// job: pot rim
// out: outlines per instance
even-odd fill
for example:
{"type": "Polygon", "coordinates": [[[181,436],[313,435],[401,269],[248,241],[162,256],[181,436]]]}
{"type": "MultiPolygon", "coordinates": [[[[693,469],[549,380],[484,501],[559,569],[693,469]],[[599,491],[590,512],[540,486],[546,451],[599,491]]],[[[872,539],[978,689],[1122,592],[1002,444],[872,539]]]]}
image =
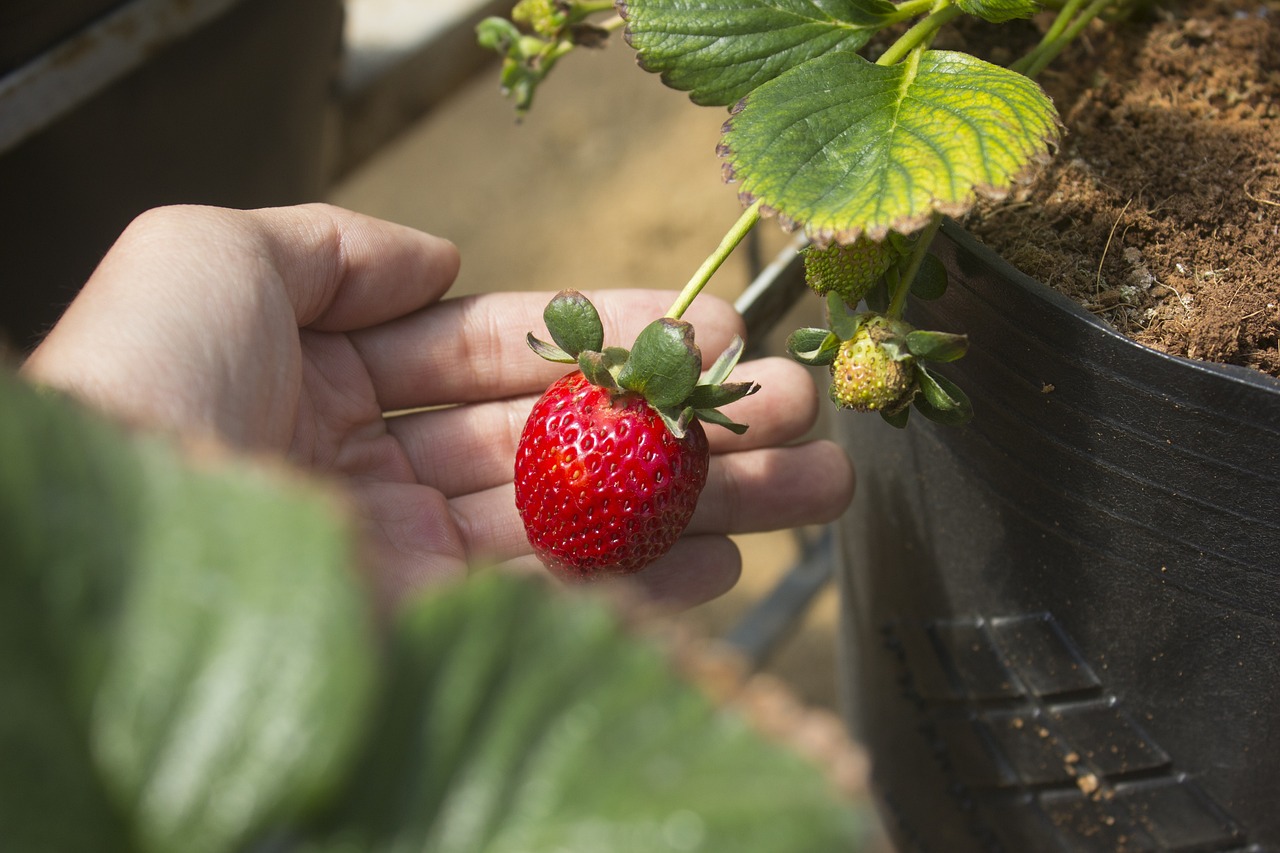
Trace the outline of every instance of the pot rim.
{"type": "Polygon", "coordinates": [[[1254,368],[1201,360],[1165,353],[1131,339],[1091,313],[1070,298],[1033,277],[1022,272],[993,250],[981,242],[956,221],[946,216],[940,232],[964,251],[974,256],[1006,280],[1018,286],[1032,296],[1064,312],[1073,322],[1085,325],[1101,343],[1116,352],[1122,351],[1129,357],[1146,357],[1166,363],[1169,369],[1192,371],[1280,397],[1280,380],[1254,368]]]}

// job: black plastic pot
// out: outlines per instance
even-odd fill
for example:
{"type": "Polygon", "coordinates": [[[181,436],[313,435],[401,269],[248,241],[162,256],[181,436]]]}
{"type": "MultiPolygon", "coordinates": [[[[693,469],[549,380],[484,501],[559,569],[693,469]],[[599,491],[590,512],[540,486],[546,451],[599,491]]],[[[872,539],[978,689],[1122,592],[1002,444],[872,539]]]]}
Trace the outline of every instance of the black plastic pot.
{"type": "Polygon", "coordinates": [[[1156,353],[1119,336],[1070,301],[1014,270],[949,222],[933,247],[951,272],[948,294],[910,318],[918,326],[970,333],[971,353],[943,371],[971,395],[977,415],[969,427],[939,427],[918,418],[900,432],[869,416],[840,421],[859,472],[859,495],[842,529],[851,724],[873,751],[873,781],[901,850],[963,851],[1280,850],[1280,383],[1252,371],[1207,365],[1156,353]]]}

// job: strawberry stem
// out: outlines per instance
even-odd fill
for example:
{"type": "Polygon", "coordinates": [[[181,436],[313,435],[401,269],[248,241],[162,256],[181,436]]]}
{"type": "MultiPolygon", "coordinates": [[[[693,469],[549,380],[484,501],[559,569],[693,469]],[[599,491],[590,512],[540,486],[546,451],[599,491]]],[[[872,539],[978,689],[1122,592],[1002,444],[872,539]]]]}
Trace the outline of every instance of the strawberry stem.
{"type": "Polygon", "coordinates": [[[920,233],[915,243],[907,266],[894,286],[891,300],[885,315],[891,319],[900,319],[913,281],[917,274],[934,237],[942,222],[941,214],[934,214],[929,223],[920,233]]]}
{"type": "Polygon", "coordinates": [[[1093,0],[1079,15],[1075,15],[1084,4],[1084,0],[1068,0],[1059,12],[1055,20],[1036,48],[1011,65],[1010,69],[1022,73],[1026,76],[1033,79],[1069,44],[1076,39],[1086,26],[1116,0],[1093,0]]]}
{"type": "Polygon", "coordinates": [[[948,22],[962,14],[961,10],[945,0],[939,0],[933,11],[910,28],[875,61],[877,65],[885,66],[897,63],[917,48],[930,43],[940,28],[948,22]]]}
{"type": "Polygon", "coordinates": [[[680,293],[665,316],[672,319],[680,319],[714,274],[737,246],[758,222],[760,218],[761,200],[756,200],[747,209],[724,236],[716,249],[702,264],[680,293]]]}

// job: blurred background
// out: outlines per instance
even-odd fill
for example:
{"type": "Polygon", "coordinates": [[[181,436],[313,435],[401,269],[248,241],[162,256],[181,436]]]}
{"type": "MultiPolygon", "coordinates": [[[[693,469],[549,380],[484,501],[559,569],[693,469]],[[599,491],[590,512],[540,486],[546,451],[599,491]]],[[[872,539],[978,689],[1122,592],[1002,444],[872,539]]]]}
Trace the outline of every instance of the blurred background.
{"type": "MultiPolygon", "coordinates": [[[[697,106],[636,67],[633,54],[618,35],[601,51],[580,50],[562,62],[522,123],[499,91],[497,61],[474,46],[474,24],[487,15],[509,13],[510,0],[60,0],[7,0],[0,9],[0,302],[0,331],[14,349],[26,349],[51,325],[114,239],[133,217],[150,206],[196,202],[245,208],[323,200],[448,237],[460,247],[464,263],[454,294],[519,289],[680,288],[741,212],[733,188],[723,184],[715,148],[725,112],[697,106]]],[[[822,530],[740,536],[744,579],[733,593],[673,620],[679,627],[743,643],[764,672],[786,683],[806,705],[837,710],[836,600],[819,547],[791,620],[757,610],[800,562],[804,542],[819,542],[822,530]]],[[[710,290],[731,301],[739,297],[763,264],[790,250],[791,238],[766,221],[715,277],[710,290]]],[[[805,300],[774,332],[773,353],[788,330],[817,320],[818,300],[805,300]]]]}

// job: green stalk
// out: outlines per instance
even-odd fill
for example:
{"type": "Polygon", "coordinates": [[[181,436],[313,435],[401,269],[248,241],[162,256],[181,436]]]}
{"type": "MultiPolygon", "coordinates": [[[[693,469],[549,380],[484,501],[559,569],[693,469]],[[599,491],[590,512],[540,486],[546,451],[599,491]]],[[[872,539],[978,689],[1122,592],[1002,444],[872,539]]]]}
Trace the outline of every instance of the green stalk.
{"type": "Polygon", "coordinates": [[[606,11],[611,11],[615,8],[615,4],[614,0],[577,0],[572,6],[572,10],[578,18],[582,18],[594,13],[606,11]]]}
{"type": "Polygon", "coordinates": [[[1088,24],[1114,3],[1114,0],[1095,0],[1076,16],[1077,11],[1083,4],[1083,0],[1069,0],[1059,13],[1049,31],[1047,31],[1040,44],[1021,59],[1011,65],[1010,69],[1021,73],[1030,78],[1034,78],[1046,68],[1071,42],[1075,40],[1088,24]]]}
{"type": "Polygon", "coordinates": [[[895,23],[906,20],[927,12],[936,4],[937,0],[908,0],[895,7],[895,11],[888,18],[889,23],[895,23]]]}
{"type": "Polygon", "coordinates": [[[716,249],[702,264],[682,290],[665,316],[679,320],[714,274],[737,246],[758,222],[760,218],[761,201],[757,199],[747,209],[724,236],[716,249]]]}
{"type": "Polygon", "coordinates": [[[925,256],[942,222],[942,215],[934,214],[929,223],[920,233],[912,252],[908,265],[897,283],[891,296],[891,300],[885,315],[891,319],[900,319],[905,307],[907,297],[925,256]]]}
{"type": "Polygon", "coordinates": [[[931,13],[911,27],[876,60],[876,64],[884,66],[898,63],[913,50],[930,42],[942,26],[962,14],[960,9],[949,4],[949,0],[941,0],[931,13]]]}

